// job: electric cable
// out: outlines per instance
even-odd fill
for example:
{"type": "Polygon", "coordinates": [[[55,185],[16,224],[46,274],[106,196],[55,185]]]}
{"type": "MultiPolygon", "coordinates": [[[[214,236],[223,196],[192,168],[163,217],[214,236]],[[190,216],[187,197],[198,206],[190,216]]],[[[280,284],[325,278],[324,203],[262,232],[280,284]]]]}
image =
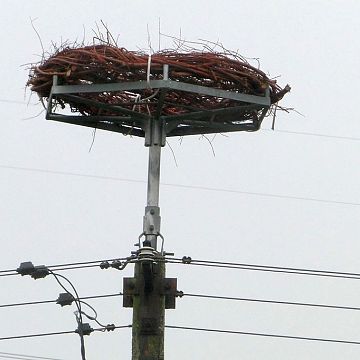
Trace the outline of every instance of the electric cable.
{"type": "Polygon", "coordinates": [[[86,356],[83,328],[83,324],[82,313],[81,304],[79,300],[79,296],[77,291],[75,287],[72,283],[68,278],[49,269],[46,270],[48,270],[50,274],[52,274],[58,283],[64,290],[65,292],[71,296],[74,300],[78,311],[75,313],[76,319],[78,323],[78,332],[80,339],[81,349],[81,354],[82,360],[86,360],[86,356]],[[63,285],[59,279],[60,278],[61,278],[66,281],[67,281],[76,296],[76,297],[63,285]]]}
{"type": "Polygon", "coordinates": [[[93,330],[89,324],[83,324],[83,315],[89,319],[95,321],[98,325],[102,327],[102,331],[111,331],[115,329],[115,325],[113,324],[104,325],[97,320],[98,315],[95,309],[89,304],[83,300],[81,300],[77,291],[74,285],[68,278],[63,275],[56,273],[52,270],[48,268],[40,266],[34,268],[33,263],[29,262],[21,265],[19,269],[19,273],[24,274],[26,273],[36,278],[40,276],[41,278],[49,274],[53,275],[58,283],[64,291],[68,294],[70,299],[62,300],[58,299],[57,303],[63,306],[66,305],[71,305],[74,301],[76,306],[77,311],[74,313],[78,324],[77,332],[80,338],[81,352],[81,356],[82,360],[86,360],[86,351],[85,346],[84,335],[89,335],[93,330]],[[94,316],[89,315],[82,310],[82,304],[86,305],[89,308],[94,312],[94,316]],[[60,280],[60,279],[64,280],[70,285],[72,292],[68,290],[60,280]]]}
{"type": "MultiPolygon", "coordinates": [[[[55,303],[59,300],[57,299],[53,300],[42,300],[36,301],[22,302],[16,303],[0,304],[0,308],[14,307],[21,306],[35,305],[53,303],[55,303]]],[[[97,295],[80,297],[79,300],[85,300],[92,299],[105,298],[123,296],[123,295],[120,291],[120,293],[107,294],[101,295],[97,295]]]]}
{"type": "MultiPolygon", "coordinates": [[[[41,337],[52,336],[68,334],[77,334],[77,330],[72,330],[70,331],[61,331],[44,333],[26,334],[22,335],[8,336],[4,337],[0,337],[0,341],[9,340],[21,339],[28,338],[41,337]]],[[[133,326],[131,325],[123,325],[121,326],[115,326],[110,330],[115,329],[130,328],[133,326]]],[[[93,331],[100,332],[104,332],[104,328],[100,327],[102,328],[97,328],[91,330],[93,331]]]]}
{"type": "Polygon", "coordinates": [[[62,360],[62,359],[50,357],[37,356],[31,355],[14,353],[6,352],[0,352],[0,358],[7,358],[23,360],[62,360]]]}
{"type": "MultiPolygon", "coordinates": [[[[162,186],[181,188],[187,189],[211,191],[227,193],[231,193],[244,195],[285,199],[305,201],[332,204],[337,205],[360,206],[360,202],[352,202],[332,200],[308,197],[277,194],[272,193],[245,191],[232,189],[209,187],[194,185],[186,185],[170,183],[161,183],[162,186]]],[[[36,172],[43,173],[89,178],[104,180],[116,181],[134,183],[146,183],[148,181],[107,176],[84,174],[71,172],[50,170],[35,168],[30,168],[6,165],[0,165],[0,168],[24,171],[36,172]]]]}
{"type": "Polygon", "coordinates": [[[360,138],[356,137],[344,136],[333,135],[316,133],[306,132],[301,132],[288,130],[274,129],[276,130],[271,129],[263,128],[260,130],[265,131],[270,131],[275,133],[277,132],[289,134],[293,134],[307,136],[322,137],[327,138],[331,138],[335,139],[344,140],[359,141],[360,139],[360,138]]]}
{"type": "Polygon", "coordinates": [[[314,341],[321,342],[338,343],[345,344],[360,345],[360,341],[341,340],[335,339],[320,338],[310,337],[295,336],[264,333],[250,332],[241,331],[227,330],[208,328],[193,327],[183,326],[165,325],[165,328],[188,330],[208,332],[219,333],[230,334],[245,335],[256,336],[267,337],[297,340],[314,341]]]}
{"type": "MultiPolygon", "coordinates": [[[[308,275],[339,278],[350,279],[360,279],[360,273],[346,272],[335,271],[329,270],[311,269],[288,267],[274,266],[254,264],[207,260],[193,259],[186,256],[182,258],[170,257],[165,258],[165,262],[176,264],[187,264],[191,265],[215,267],[245,270],[250,270],[270,272],[291,274],[308,275]],[[185,261],[186,258],[190,258],[189,262],[185,261]]],[[[47,266],[48,269],[52,269],[52,271],[60,271],[76,269],[83,269],[89,266],[94,267],[106,268],[113,267],[121,269],[121,265],[125,264],[120,262],[126,260],[125,263],[132,263],[132,257],[128,257],[126,258],[121,258],[114,260],[99,260],[86,262],[72,263],[73,265],[79,264],[79,266],[74,267],[68,266],[69,264],[60,264],[47,266]],[[109,261],[118,262],[114,265],[109,263],[109,261]]],[[[5,276],[20,275],[18,271],[14,269],[15,270],[0,270],[0,277],[5,276]]]]}
{"type": "Polygon", "coordinates": [[[360,280],[360,273],[343,272],[331,271],[327,270],[309,269],[300,268],[286,267],[263,265],[248,264],[244,263],[224,262],[219,261],[203,260],[193,259],[190,257],[185,256],[182,258],[166,258],[165,261],[169,263],[192,265],[222,268],[230,269],[249,270],[288,274],[307,275],[325,277],[339,278],[348,279],[353,279],[360,280]]]}
{"type": "MultiPolygon", "coordinates": [[[[309,307],[314,307],[334,309],[360,311],[360,307],[325,304],[312,303],[289,301],[273,300],[252,298],[248,298],[228,296],[216,295],[202,294],[188,293],[180,291],[177,296],[181,298],[184,297],[193,297],[214,299],[235,301],[252,302],[272,304],[289,305],[309,307]]],[[[55,303],[59,300],[56,299],[51,300],[45,300],[16,303],[0,304],[0,308],[13,307],[35,305],[42,304],[55,303]]],[[[97,299],[101,298],[118,297],[123,296],[122,292],[117,293],[98,295],[80,297],[79,300],[97,299]]]]}
{"type": "MultiPolygon", "coordinates": [[[[102,264],[106,264],[103,268],[113,267],[114,268],[121,268],[121,265],[123,265],[123,262],[127,262],[131,261],[132,257],[126,257],[113,259],[101,260],[97,260],[81,262],[68,263],[62,264],[58,264],[45,266],[53,271],[59,271],[74,270],[79,269],[94,268],[98,267],[102,268],[102,264]]],[[[11,276],[16,275],[20,275],[17,269],[9,269],[7,270],[0,270],[0,277],[11,276]]]]}
{"type": "Polygon", "coordinates": [[[295,302],[289,301],[269,300],[265,299],[247,298],[236,297],[224,296],[212,295],[202,294],[186,293],[180,292],[179,297],[190,297],[205,298],[212,299],[227,300],[234,301],[251,302],[271,304],[287,305],[294,306],[314,307],[321,308],[335,309],[344,310],[349,310],[360,311],[360,307],[344,306],[339,305],[321,304],[315,303],[295,302]]]}

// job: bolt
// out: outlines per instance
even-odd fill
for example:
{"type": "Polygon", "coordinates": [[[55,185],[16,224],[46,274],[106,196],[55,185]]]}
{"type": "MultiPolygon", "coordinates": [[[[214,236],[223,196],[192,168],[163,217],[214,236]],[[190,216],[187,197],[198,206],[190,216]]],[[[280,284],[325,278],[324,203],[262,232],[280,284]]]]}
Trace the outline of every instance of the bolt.
{"type": "Polygon", "coordinates": [[[151,209],[150,212],[151,215],[154,215],[155,214],[155,210],[153,209],[151,209]]]}
{"type": "Polygon", "coordinates": [[[150,225],[149,228],[150,231],[153,231],[154,229],[154,225],[150,225]]]}

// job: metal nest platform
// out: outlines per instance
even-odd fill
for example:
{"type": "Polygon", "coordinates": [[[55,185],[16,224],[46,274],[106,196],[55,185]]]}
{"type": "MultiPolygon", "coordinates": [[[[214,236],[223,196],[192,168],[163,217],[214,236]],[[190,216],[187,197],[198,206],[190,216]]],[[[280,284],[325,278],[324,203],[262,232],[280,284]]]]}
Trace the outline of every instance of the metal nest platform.
{"type": "Polygon", "coordinates": [[[163,65],[163,79],[157,80],[108,83],[100,84],[87,84],[75,85],[59,84],[57,75],[53,76],[53,82],[48,100],[46,119],[77,125],[117,132],[127,135],[137,136],[146,138],[153,120],[159,121],[162,128],[162,144],[166,137],[242,131],[254,131],[258,130],[271,105],[270,88],[265,89],[263,96],[253,95],[208,87],[168,79],[169,65],[163,65]],[[196,102],[187,105],[168,102],[167,95],[173,93],[180,94],[196,94],[203,99],[208,99],[220,105],[213,109],[206,109],[196,106],[196,102]],[[99,101],[99,94],[105,98],[113,93],[130,93],[134,95],[135,101],[129,104],[103,102],[99,101]],[[76,115],[67,111],[64,104],[84,105],[93,108],[92,115],[82,114],[76,115]],[[182,113],[168,114],[171,106],[183,109],[182,113]],[[143,99],[138,94],[147,90],[151,95],[143,99]],[[59,107],[63,108],[63,113],[55,112],[59,107]],[[167,106],[167,112],[162,111],[167,106]]]}

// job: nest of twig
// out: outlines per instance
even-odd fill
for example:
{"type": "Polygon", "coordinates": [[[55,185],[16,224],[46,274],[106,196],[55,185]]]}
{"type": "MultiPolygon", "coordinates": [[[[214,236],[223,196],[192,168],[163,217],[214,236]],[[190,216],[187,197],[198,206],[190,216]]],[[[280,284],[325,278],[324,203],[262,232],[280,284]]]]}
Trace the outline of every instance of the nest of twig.
{"type": "MultiPolygon", "coordinates": [[[[31,67],[27,85],[42,98],[48,98],[53,82],[53,75],[58,75],[59,83],[71,85],[125,82],[144,80],[163,80],[163,65],[168,63],[170,80],[258,96],[264,96],[266,89],[270,90],[271,104],[277,103],[290,89],[288,85],[282,89],[275,80],[271,79],[263,72],[246,61],[235,53],[229,53],[205,51],[198,51],[182,52],[167,50],[152,54],[149,61],[149,54],[139,51],[129,51],[111,44],[97,44],[89,46],[69,47],[58,51],[40,63],[31,67]]],[[[162,110],[162,115],[182,114],[196,110],[211,110],[239,105],[238,101],[207,96],[195,93],[171,90],[166,93],[162,110]]],[[[120,106],[127,109],[154,115],[159,94],[154,90],[149,88],[141,90],[91,94],[80,94],[85,98],[95,100],[102,103],[120,106]]],[[[81,104],[64,99],[57,100],[63,108],[68,104],[72,111],[85,115],[99,115],[99,109],[90,105],[81,104]]],[[[102,110],[101,115],[112,115],[111,110],[102,110]]],[[[245,119],[254,115],[243,113],[245,119]]]]}

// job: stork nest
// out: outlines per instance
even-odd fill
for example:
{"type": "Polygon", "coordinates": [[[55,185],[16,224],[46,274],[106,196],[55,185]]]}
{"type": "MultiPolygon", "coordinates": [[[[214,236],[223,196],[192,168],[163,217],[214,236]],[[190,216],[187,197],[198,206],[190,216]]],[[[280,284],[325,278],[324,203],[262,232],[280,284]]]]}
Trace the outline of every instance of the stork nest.
{"type": "MultiPolygon", "coordinates": [[[[288,85],[282,88],[277,84],[276,80],[268,78],[265,73],[251,65],[247,61],[233,53],[192,51],[188,52],[180,52],[168,50],[152,54],[149,61],[149,55],[139,51],[132,51],[109,44],[97,44],[99,45],[63,48],[40,63],[31,67],[27,85],[42,98],[48,98],[53,82],[53,75],[58,75],[59,84],[71,85],[128,82],[143,80],[163,80],[163,64],[169,64],[169,80],[204,86],[239,93],[264,96],[266,89],[270,90],[271,104],[277,103],[290,89],[288,85]]],[[[166,115],[180,114],[198,110],[210,110],[238,106],[239,102],[231,99],[219,98],[189,92],[170,90],[166,93],[161,114],[166,115]]],[[[82,97],[106,104],[117,105],[127,109],[149,114],[156,113],[159,92],[149,88],[140,90],[78,94],[82,97]]],[[[93,106],[59,98],[57,100],[61,107],[70,106],[71,111],[86,115],[99,115],[99,109],[93,106]]],[[[101,115],[117,115],[110,110],[101,109],[101,115]]],[[[250,114],[243,114],[244,118],[254,116],[250,114]]]]}

